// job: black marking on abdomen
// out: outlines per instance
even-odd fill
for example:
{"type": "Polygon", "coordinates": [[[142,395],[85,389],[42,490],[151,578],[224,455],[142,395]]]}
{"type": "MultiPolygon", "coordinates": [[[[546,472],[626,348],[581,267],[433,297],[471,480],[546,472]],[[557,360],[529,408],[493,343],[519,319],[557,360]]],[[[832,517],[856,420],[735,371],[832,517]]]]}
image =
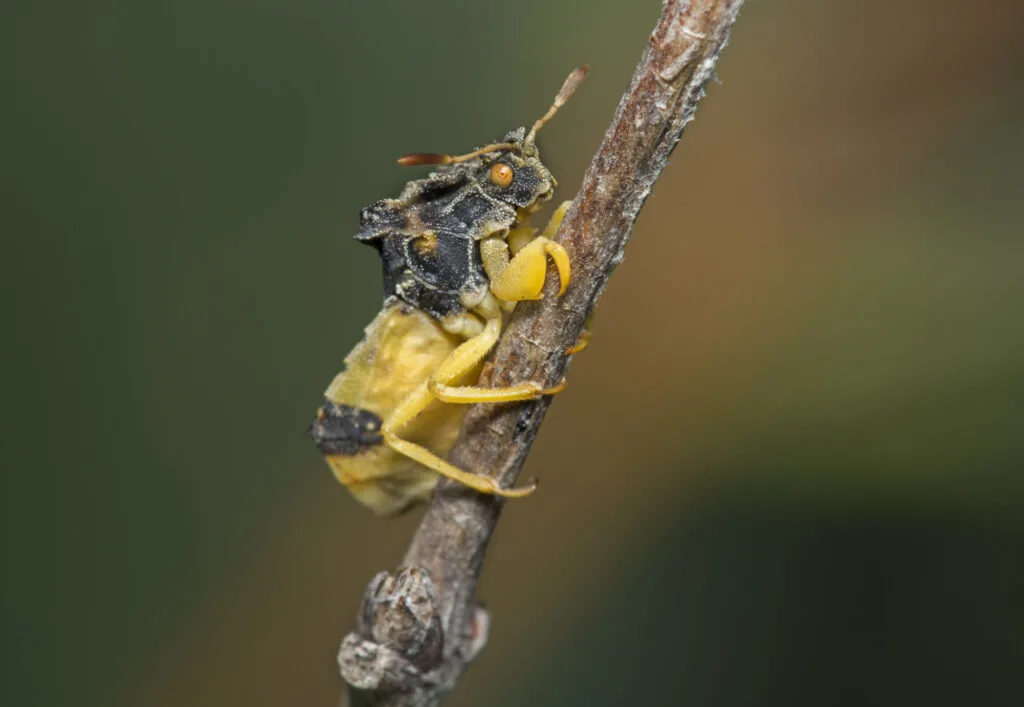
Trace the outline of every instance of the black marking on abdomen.
{"type": "Polygon", "coordinates": [[[360,408],[326,400],[324,405],[317,411],[317,416],[308,429],[308,434],[314,441],[322,454],[353,456],[382,443],[381,429],[382,419],[373,412],[360,408]]]}

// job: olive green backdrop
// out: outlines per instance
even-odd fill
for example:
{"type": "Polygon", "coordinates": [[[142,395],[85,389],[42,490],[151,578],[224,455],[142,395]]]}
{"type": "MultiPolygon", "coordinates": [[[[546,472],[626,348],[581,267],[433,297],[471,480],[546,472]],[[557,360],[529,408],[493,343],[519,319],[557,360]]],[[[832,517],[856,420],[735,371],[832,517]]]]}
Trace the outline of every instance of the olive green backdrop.
{"type": "MultiPolygon", "coordinates": [[[[922,0],[816,3],[777,0],[746,6],[703,106],[650,200],[599,311],[593,345],[577,359],[528,465],[544,482],[536,497],[509,504],[481,588],[495,620],[490,645],[450,701],[454,705],[1020,704],[1024,699],[1024,483],[1024,174],[1024,9],[1011,0],[938,7],[922,0]]],[[[353,241],[360,206],[396,193],[413,172],[393,164],[406,151],[463,151],[538,117],[571,67],[589,61],[592,75],[540,139],[547,160],[570,198],[657,19],[659,2],[512,2],[185,1],[173,3],[23,3],[3,9],[3,555],[4,705],[334,705],[340,689],[333,658],[368,578],[399,560],[417,513],[392,521],[372,518],[335,483],[303,433],[324,389],[380,303],[377,255],[353,241]]]]}

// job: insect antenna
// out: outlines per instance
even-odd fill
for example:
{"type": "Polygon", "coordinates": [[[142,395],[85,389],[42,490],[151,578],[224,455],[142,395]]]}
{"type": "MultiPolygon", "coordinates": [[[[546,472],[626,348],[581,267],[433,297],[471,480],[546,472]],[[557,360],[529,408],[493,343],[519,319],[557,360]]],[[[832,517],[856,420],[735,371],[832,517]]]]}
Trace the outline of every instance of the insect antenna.
{"type": "Polygon", "coordinates": [[[537,133],[542,126],[552,118],[574,92],[582,81],[586,76],[589,70],[589,65],[585,64],[569,74],[555,98],[553,104],[541,118],[535,122],[525,139],[525,143],[533,143],[537,133]]]}
{"type": "Polygon", "coordinates": [[[512,143],[494,143],[462,155],[454,156],[438,153],[414,153],[408,154],[398,159],[398,164],[406,166],[461,163],[491,152],[518,149],[518,146],[512,143]]]}
{"type": "Polygon", "coordinates": [[[586,76],[589,70],[589,66],[585,64],[571,72],[564,82],[553,103],[544,116],[535,122],[522,144],[512,143],[494,143],[462,155],[453,156],[441,153],[413,153],[402,156],[397,161],[399,165],[408,166],[454,164],[468,161],[485,154],[498,151],[515,150],[522,151],[524,144],[532,144],[540,128],[553,117],[575,91],[579,84],[586,76]]]}

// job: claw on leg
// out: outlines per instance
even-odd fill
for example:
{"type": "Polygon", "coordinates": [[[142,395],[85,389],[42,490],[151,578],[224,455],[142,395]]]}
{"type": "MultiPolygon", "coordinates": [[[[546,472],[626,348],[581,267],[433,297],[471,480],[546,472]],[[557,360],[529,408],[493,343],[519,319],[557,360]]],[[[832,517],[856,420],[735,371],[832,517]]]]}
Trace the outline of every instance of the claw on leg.
{"type": "Polygon", "coordinates": [[[583,330],[577,340],[573,345],[566,347],[565,354],[570,355],[577,353],[585,349],[589,344],[592,337],[593,311],[586,317],[583,330]]]}
{"type": "Polygon", "coordinates": [[[589,344],[592,335],[589,330],[584,330],[574,344],[566,347],[565,352],[566,355],[572,355],[583,351],[589,344]]]}

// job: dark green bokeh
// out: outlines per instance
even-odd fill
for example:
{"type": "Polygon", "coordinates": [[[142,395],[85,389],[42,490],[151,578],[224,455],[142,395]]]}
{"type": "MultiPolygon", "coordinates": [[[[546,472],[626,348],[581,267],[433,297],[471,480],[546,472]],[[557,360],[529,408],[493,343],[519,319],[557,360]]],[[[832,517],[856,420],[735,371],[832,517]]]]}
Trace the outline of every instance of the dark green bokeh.
{"type": "Polygon", "coordinates": [[[645,704],[714,705],[992,705],[1015,704],[1024,691],[1019,658],[1024,615],[1019,608],[1024,579],[1019,550],[1024,540],[1024,529],[1018,521],[965,516],[956,512],[857,509],[844,512],[762,492],[703,495],[704,501],[687,508],[685,520],[665,526],[659,546],[627,569],[620,584],[605,589],[605,601],[576,635],[552,642],[530,658],[541,678],[513,688],[498,705],[610,705],[645,704]]]}

